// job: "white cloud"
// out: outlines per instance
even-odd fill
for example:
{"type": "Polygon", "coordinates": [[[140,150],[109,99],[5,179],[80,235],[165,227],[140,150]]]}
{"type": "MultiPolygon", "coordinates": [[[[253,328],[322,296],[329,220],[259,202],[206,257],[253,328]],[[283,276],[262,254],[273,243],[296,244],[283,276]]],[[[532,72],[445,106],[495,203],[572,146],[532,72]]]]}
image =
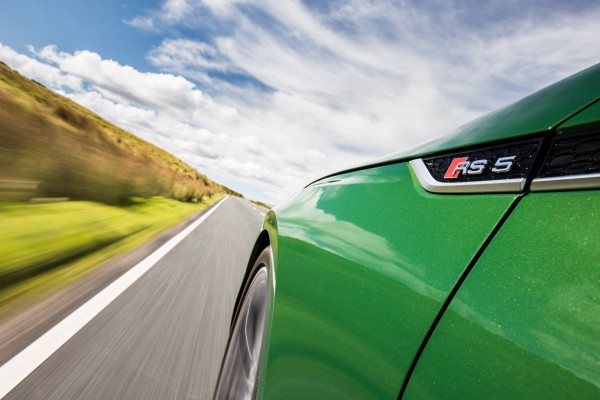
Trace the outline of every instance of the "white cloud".
{"type": "Polygon", "coordinates": [[[183,22],[192,15],[196,7],[197,7],[201,4],[201,0],[165,0],[159,10],[155,10],[150,12],[146,15],[139,16],[125,22],[130,25],[137,28],[148,31],[158,31],[163,24],[174,24],[183,22]]]}
{"type": "Polygon", "coordinates": [[[224,60],[220,59],[220,55],[214,47],[206,43],[185,39],[165,39],[158,48],[154,49],[149,53],[148,58],[152,63],[171,69],[199,68],[204,69],[226,71],[231,69],[232,65],[224,60]]]}
{"type": "Polygon", "coordinates": [[[181,76],[157,73],[142,73],[129,66],[124,66],[113,60],[102,59],[99,54],[85,50],[70,54],[57,51],[55,46],[46,46],[40,51],[36,53],[42,59],[55,64],[64,72],[80,78],[100,88],[120,96],[124,99],[147,106],[163,108],[184,115],[195,110],[199,107],[209,108],[212,112],[216,106],[211,100],[206,98],[201,91],[195,89],[195,85],[181,76]]]}
{"type": "Polygon", "coordinates": [[[236,121],[238,111],[233,107],[219,104],[196,87],[194,83],[180,76],[161,73],[141,72],[129,66],[122,65],[113,60],[102,59],[99,54],[85,50],[76,52],[72,54],[57,51],[56,46],[46,46],[35,54],[43,60],[55,64],[62,72],[83,80],[93,86],[95,90],[114,102],[130,104],[162,111],[183,120],[200,119],[208,115],[212,120],[219,121],[218,126],[236,121]]]}
{"type": "Polygon", "coordinates": [[[0,43],[0,60],[6,63],[13,68],[32,79],[38,80],[46,84],[55,88],[65,88],[73,90],[77,90],[81,89],[82,83],[81,79],[70,75],[63,72],[59,69],[41,62],[25,55],[18,53],[11,48],[0,43]]]}

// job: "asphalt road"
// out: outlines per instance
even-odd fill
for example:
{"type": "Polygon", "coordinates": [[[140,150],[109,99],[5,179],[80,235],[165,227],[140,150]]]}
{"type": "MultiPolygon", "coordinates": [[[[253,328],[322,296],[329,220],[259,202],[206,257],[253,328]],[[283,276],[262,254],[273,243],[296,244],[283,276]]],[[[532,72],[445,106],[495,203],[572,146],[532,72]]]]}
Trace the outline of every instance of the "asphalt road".
{"type": "Polygon", "coordinates": [[[211,399],[227,340],[231,314],[247,261],[262,221],[264,211],[239,198],[229,197],[207,219],[102,311],[9,393],[6,399],[211,399]]]}

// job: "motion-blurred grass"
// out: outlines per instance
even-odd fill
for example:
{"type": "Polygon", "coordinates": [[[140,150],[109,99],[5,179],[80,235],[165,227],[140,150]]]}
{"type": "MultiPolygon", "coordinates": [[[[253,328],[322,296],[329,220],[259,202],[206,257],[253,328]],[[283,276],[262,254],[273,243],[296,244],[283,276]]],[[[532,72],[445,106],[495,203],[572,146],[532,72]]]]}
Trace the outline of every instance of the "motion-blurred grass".
{"type": "Polygon", "coordinates": [[[161,197],[132,199],[131,205],[118,207],[91,202],[75,201],[46,204],[0,203],[0,317],[32,301],[52,293],[90,272],[101,262],[118,253],[135,248],[156,234],[221,199],[225,195],[217,195],[197,203],[186,203],[161,197]]]}
{"type": "Polygon", "coordinates": [[[258,206],[268,210],[272,207],[260,201],[256,200],[250,200],[250,202],[258,206]]]}

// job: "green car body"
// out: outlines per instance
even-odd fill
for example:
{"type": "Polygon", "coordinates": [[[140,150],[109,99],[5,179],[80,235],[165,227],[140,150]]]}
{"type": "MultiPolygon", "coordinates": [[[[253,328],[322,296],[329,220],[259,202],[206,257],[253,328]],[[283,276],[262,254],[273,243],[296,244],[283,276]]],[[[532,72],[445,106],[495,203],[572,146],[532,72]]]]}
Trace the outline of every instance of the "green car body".
{"type": "MultiPolygon", "coordinates": [[[[269,245],[272,249],[274,274],[257,384],[258,399],[381,399],[496,398],[519,399],[544,398],[600,398],[600,177],[600,145],[600,64],[471,123],[444,139],[408,153],[399,154],[316,181],[267,214],[256,249],[269,245]],[[424,185],[414,160],[431,158],[430,165],[445,154],[454,161],[461,152],[477,152],[481,146],[497,146],[480,154],[507,154],[532,145],[529,170],[517,186],[441,186],[441,192],[424,185]],[[574,151],[591,150],[587,171],[542,179],[540,174],[562,158],[553,155],[567,143],[556,138],[579,140],[574,151]]],[[[578,170],[573,164],[562,171],[578,170]]]]}

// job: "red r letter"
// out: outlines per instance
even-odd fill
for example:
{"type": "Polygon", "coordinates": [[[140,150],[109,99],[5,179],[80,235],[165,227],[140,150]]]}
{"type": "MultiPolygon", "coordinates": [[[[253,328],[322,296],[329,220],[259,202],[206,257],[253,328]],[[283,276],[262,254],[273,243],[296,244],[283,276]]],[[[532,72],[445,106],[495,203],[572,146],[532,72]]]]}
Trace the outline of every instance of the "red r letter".
{"type": "Polygon", "coordinates": [[[464,170],[468,165],[468,157],[461,158],[457,158],[453,159],[451,163],[444,176],[444,179],[457,179],[460,174],[460,172],[464,170]]]}

